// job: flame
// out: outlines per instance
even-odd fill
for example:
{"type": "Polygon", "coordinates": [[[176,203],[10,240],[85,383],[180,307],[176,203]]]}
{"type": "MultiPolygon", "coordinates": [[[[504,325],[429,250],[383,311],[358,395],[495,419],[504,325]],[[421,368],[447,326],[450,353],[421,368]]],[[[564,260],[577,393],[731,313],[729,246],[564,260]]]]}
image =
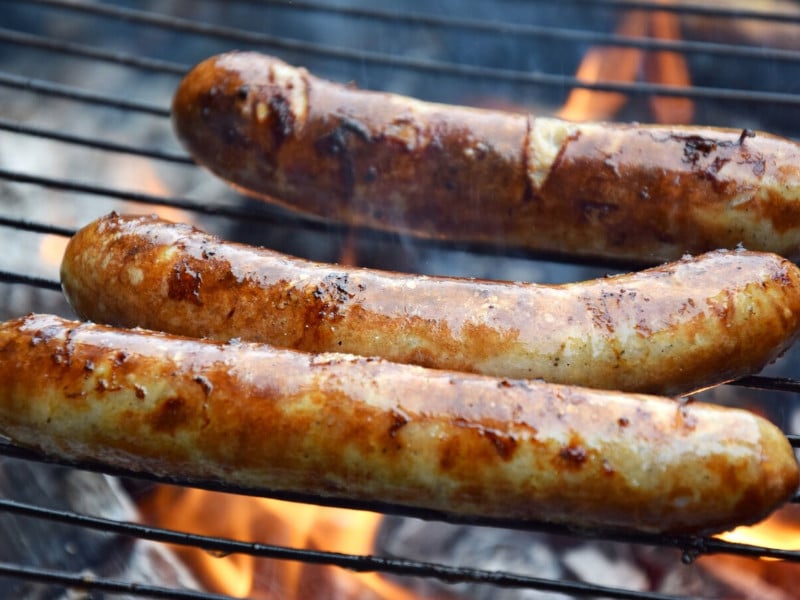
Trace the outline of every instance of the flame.
{"type": "Polygon", "coordinates": [[[69,238],[53,234],[45,234],[39,245],[39,258],[41,262],[50,267],[57,267],[61,262],[64,252],[69,241],[69,238]]]}
{"type": "MultiPolygon", "coordinates": [[[[794,600],[798,598],[797,589],[797,582],[800,578],[800,565],[789,561],[767,558],[758,558],[721,554],[699,557],[697,564],[721,582],[739,593],[736,597],[742,600],[794,600]]],[[[800,550],[800,508],[796,505],[787,505],[765,520],[753,526],[740,527],[716,537],[734,543],[788,550],[800,550]]]]}
{"type": "MultiPolygon", "coordinates": [[[[288,547],[362,555],[372,554],[374,540],[382,515],[374,513],[341,509],[168,486],[161,486],[141,501],[140,508],[145,519],[150,524],[200,534],[288,547]]],[[[362,600],[413,600],[419,597],[384,579],[377,573],[356,573],[330,566],[258,558],[246,555],[216,556],[197,548],[177,546],[175,550],[209,591],[238,597],[296,599],[319,597],[323,590],[326,598],[358,598],[362,600]]]]}
{"type": "MultiPolygon", "coordinates": [[[[594,47],[589,50],[582,61],[576,74],[576,78],[585,83],[597,83],[603,81],[627,82],[635,80],[641,61],[642,51],[635,48],[611,47],[594,47]]],[[[624,94],[576,88],[570,94],[565,104],[558,113],[559,118],[576,121],[605,119],[619,110],[627,100],[624,94]]],[[[616,30],[617,34],[635,37],[646,36],[648,15],[640,11],[626,13],[616,30]]]]}
{"type": "MultiPolygon", "coordinates": [[[[148,161],[137,161],[133,164],[134,159],[128,159],[123,162],[128,167],[121,170],[120,174],[115,177],[120,187],[134,187],[144,193],[156,196],[169,197],[172,192],[158,173],[153,163],[148,161]]],[[[131,202],[126,202],[123,210],[140,213],[154,213],[166,220],[183,223],[194,223],[194,218],[185,210],[165,205],[154,205],[131,202]]]]}
{"type": "MultiPolygon", "coordinates": [[[[576,74],[577,79],[585,83],[614,82],[634,82],[642,71],[646,80],[655,83],[684,87],[692,84],[687,64],[681,53],[664,51],[647,52],[637,48],[615,47],[593,47],[585,55],[576,74]]],[[[624,106],[627,100],[625,94],[576,88],[572,90],[565,103],[557,114],[560,118],[576,121],[609,119],[624,106]]],[[[680,24],[676,15],[664,12],[646,13],[642,11],[632,11],[625,15],[615,31],[619,35],[639,38],[648,36],[663,40],[680,40],[680,24]]],[[[689,123],[693,115],[693,103],[686,98],[670,97],[654,97],[650,102],[656,121],[663,123],[689,123]]]]}
{"type": "MultiPolygon", "coordinates": [[[[789,508],[775,513],[764,521],[751,526],[743,526],[716,536],[725,541],[786,550],[800,550],[800,520],[794,517],[789,508]]],[[[776,559],[761,559],[765,560],[778,560],[776,559]]]]}

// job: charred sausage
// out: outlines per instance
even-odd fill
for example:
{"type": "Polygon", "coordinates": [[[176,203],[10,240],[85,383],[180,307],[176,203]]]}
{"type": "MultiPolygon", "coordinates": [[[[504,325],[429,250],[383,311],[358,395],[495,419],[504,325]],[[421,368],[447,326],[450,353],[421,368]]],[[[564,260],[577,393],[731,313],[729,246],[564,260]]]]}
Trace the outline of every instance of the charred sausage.
{"type": "Polygon", "coordinates": [[[224,344],[139,330],[126,330],[33,315],[0,325],[0,433],[18,443],[71,459],[87,460],[158,475],[219,482],[248,488],[387,502],[455,514],[554,522],[579,526],[680,533],[713,532],[756,521],[789,498],[798,484],[798,466],[786,438],[771,423],[748,412],[651,396],[626,394],[434,370],[343,354],[310,354],[239,342],[224,344]]]}
{"type": "Polygon", "coordinates": [[[154,216],[123,216],[111,214],[84,227],[70,240],[61,265],[61,280],[68,300],[81,318],[121,326],[136,326],[222,341],[237,338],[312,352],[339,351],[430,367],[517,378],[542,378],[551,382],[672,395],[684,393],[758,371],[793,343],[800,331],[800,270],[777,255],[739,251],[717,251],[637,273],[557,286],[409,275],[310,262],[261,248],[225,242],[191,227],[167,222],[154,216]]]}
{"type": "Polygon", "coordinates": [[[762,132],[711,128],[600,123],[580,124],[520,114],[424,102],[397,95],[361,90],[323,80],[270,56],[242,52],[219,55],[200,63],[185,78],[174,95],[173,118],[176,133],[197,162],[240,189],[299,210],[346,223],[476,243],[496,243],[533,250],[660,262],[715,249],[736,247],[775,252],[792,259],[800,259],[800,145],[762,132]]]}

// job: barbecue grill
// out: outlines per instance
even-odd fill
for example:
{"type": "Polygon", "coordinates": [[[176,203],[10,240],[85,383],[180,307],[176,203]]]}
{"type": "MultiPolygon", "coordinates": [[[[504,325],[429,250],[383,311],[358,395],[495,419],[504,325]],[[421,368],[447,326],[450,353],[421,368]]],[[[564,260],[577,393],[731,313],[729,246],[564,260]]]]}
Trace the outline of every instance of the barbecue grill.
{"type": "MultiPolygon", "coordinates": [[[[77,0],[6,1],[0,39],[0,124],[6,143],[0,143],[0,224],[8,243],[0,267],[0,311],[5,319],[35,310],[71,316],[57,281],[58,264],[41,251],[47,240],[63,240],[79,226],[108,211],[170,210],[228,238],[253,242],[317,260],[337,261],[348,248],[360,265],[465,275],[561,280],[598,275],[626,265],[525,254],[502,246],[466,247],[325,223],[236,195],[193,164],[172,136],[168,116],[171,91],[191,65],[212,54],[235,47],[261,50],[332,79],[357,81],[361,87],[395,91],[434,101],[503,105],[552,115],[574,88],[623,93],[629,100],[617,119],[649,119],[647,100],[653,96],[687,98],[694,102],[696,123],[762,129],[793,137],[800,136],[796,114],[800,101],[800,83],[790,75],[800,66],[800,48],[742,44],[738,38],[658,40],[613,33],[616,21],[629,11],[666,11],[692,23],[713,23],[715,31],[738,32],[741,24],[756,25],[769,32],[792,26],[800,41],[800,6],[787,3],[774,12],[698,4],[571,0],[501,1],[441,2],[436,13],[427,3],[409,1],[407,10],[367,8],[371,3],[314,1],[88,2],[77,0]],[[693,86],[676,86],[650,81],[579,81],[574,74],[583,54],[592,46],[678,52],[685,56],[695,79],[693,86]]],[[[237,553],[412,578],[557,592],[578,597],[673,599],[679,596],[558,579],[527,573],[469,568],[412,556],[352,555],[197,535],[0,498],[0,513],[147,540],[195,547],[222,555],[237,553]]],[[[1,441],[0,456],[116,476],[132,481],[164,483],[480,527],[502,528],[679,550],[687,562],[707,553],[800,562],[800,551],[749,545],[710,538],[576,531],[560,526],[471,518],[382,504],[222,486],[213,482],[166,479],[91,463],[75,464],[1,441]]],[[[128,581],[35,565],[0,562],[0,577],[101,594],[167,598],[220,598],[216,594],[128,581]]],[[[708,392],[723,400],[743,389],[752,399],[769,393],[770,407],[760,408],[783,426],[792,445],[800,448],[800,436],[790,429],[790,418],[800,387],[797,366],[791,354],[770,370],[708,392]]]]}

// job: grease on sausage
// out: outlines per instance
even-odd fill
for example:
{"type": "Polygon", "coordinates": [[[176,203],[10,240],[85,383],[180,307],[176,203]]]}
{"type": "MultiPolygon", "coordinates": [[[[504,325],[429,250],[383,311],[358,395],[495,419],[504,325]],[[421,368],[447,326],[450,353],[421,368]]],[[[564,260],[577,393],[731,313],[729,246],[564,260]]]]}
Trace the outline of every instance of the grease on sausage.
{"type": "Polygon", "coordinates": [[[431,367],[515,378],[542,378],[551,382],[672,395],[688,392],[759,371],[793,343],[800,331],[800,270],[777,255],[739,251],[718,251],[641,272],[558,286],[410,275],[316,263],[251,246],[226,242],[188,226],[170,223],[153,216],[122,216],[111,214],[84,227],[70,240],[61,267],[62,285],[69,301],[80,317],[114,325],[133,326],[225,341],[234,337],[312,352],[339,351],[431,367]]]}
{"type": "Polygon", "coordinates": [[[432,370],[343,354],[314,355],[247,343],[218,343],[140,330],[121,330],[38,314],[0,324],[0,433],[19,443],[64,457],[185,479],[215,481],[260,491],[270,490],[391,503],[458,514],[562,523],[577,526],[678,533],[708,533],[759,520],[791,497],[798,483],[797,462],[785,437],[770,423],[750,412],[662,398],[432,370]]]}
{"type": "Polygon", "coordinates": [[[298,210],[352,224],[476,243],[500,243],[519,248],[576,255],[602,256],[655,263],[720,248],[746,247],[800,259],[800,147],[793,142],[761,132],[714,128],[601,123],[580,124],[521,114],[424,102],[393,94],[365,91],[324,80],[272,57],[248,52],[234,52],[213,57],[197,65],[179,85],[173,100],[173,120],[177,135],[199,163],[242,190],[298,210]]]}

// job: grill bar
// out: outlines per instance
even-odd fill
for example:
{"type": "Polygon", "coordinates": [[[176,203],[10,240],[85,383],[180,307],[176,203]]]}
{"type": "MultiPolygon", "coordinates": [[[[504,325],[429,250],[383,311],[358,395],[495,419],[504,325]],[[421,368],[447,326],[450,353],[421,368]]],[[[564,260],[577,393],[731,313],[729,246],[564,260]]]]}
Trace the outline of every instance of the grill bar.
{"type": "Polygon", "coordinates": [[[313,1],[275,0],[261,0],[258,4],[266,6],[277,6],[300,11],[310,11],[354,18],[370,19],[395,24],[464,30],[477,33],[520,36],[557,41],[567,41],[573,43],[635,48],[653,51],[673,51],[688,54],[705,54],[713,56],[747,58],[766,60],[800,62],[800,52],[795,51],[718,43],[697,42],[685,40],[662,40],[644,37],[635,37],[584,30],[496,21],[488,21],[418,13],[410,13],[358,7],[336,6],[313,1]]]}
{"type": "Polygon", "coordinates": [[[0,86],[14,88],[26,91],[85,103],[152,115],[167,118],[170,114],[169,109],[143,102],[139,102],[88,91],[72,86],[59,84],[54,82],[25,77],[9,73],[0,73],[0,86]]]}
{"type": "Polygon", "coordinates": [[[51,569],[0,562],[0,576],[26,580],[32,582],[62,586],[78,590],[104,592],[115,594],[125,594],[129,596],[161,599],[168,600],[236,600],[230,596],[183,589],[167,588],[145,584],[119,581],[97,577],[81,573],[77,574],[51,569]]]}
{"type": "MultiPolygon", "coordinates": [[[[89,14],[163,28],[182,33],[199,35],[329,58],[401,68],[433,74],[510,82],[562,89],[575,88],[622,93],[632,97],[653,95],[734,102],[768,103],[792,106],[800,105],[800,94],[697,86],[685,87],[642,82],[624,83],[605,81],[586,83],[570,75],[535,72],[526,72],[433,60],[418,59],[392,54],[333,46],[194,21],[170,16],[107,5],[89,4],[72,0],[31,0],[30,4],[42,4],[79,11],[89,14]]],[[[731,57],[740,57],[747,53],[747,57],[763,59],[765,52],[773,52],[762,48],[748,49],[742,46],[705,44],[698,46],[685,42],[659,42],[649,39],[646,44],[665,44],[662,49],[679,50],[674,44],[687,44],[687,51],[719,54],[728,50],[731,57]]],[[[776,50],[775,60],[800,61],[800,52],[776,50]]],[[[638,45],[646,42],[628,38],[626,42],[612,45],[638,45]]],[[[44,82],[30,82],[26,87],[45,87],[44,82]]],[[[0,85],[14,85],[13,81],[6,82],[0,77],[0,85]]],[[[107,58],[118,61],[119,56],[107,58]]]]}
{"type": "Polygon", "coordinates": [[[129,144],[123,144],[84,136],[68,134],[61,130],[20,124],[20,123],[0,118],[0,130],[58,141],[70,144],[112,152],[140,156],[157,160],[189,165],[195,164],[192,158],[185,154],[170,152],[158,149],[139,148],[129,144]]]}
{"type": "Polygon", "coordinates": [[[55,291],[61,291],[61,287],[60,282],[45,278],[32,276],[0,270],[0,281],[5,283],[18,284],[22,284],[55,291]]]}
{"type": "MultiPolygon", "coordinates": [[[[800,23],[800,14],[766,10],[746,9],[737,7],[709,6],[683,3],[677,4],[667,4],[650,1],[622,0],[564,0],[567,5],[601,7],[616,10],[640,10],[656,12],[668,12],[683,15],[689,15],[706,16],[721,19],[753,20],[792,23],[800,23]]],[[[553,4],[560,0],[522,0],[527,2],[553,4]]],[[[519,2],[520,0],[504,0],[513,3],[519,2]]]]}
{"type": "Polygon", "coordinates": [[[190,66],[174,62],[143,57],[126,52],[114,51],[90,46],[70,41],[59,40],[49,37],[41,36],[0,27],[0,42],[13,44],[61,54],[65,54],[134,68],[149,72],[163,73],[181,76],[187,72],[190,66]]]}
{"type": "Polygon", "coordinates": [[[404,576],[434,578],[451,583],[473,583],[490,584],[497,587],[521,587],[549,591],[623,599],[660,600],[678,600],[676,596],[645,592],[629,591],[597,585],[551,580],[505,572],[456,567],[410,560],[369,555],[353,555],[321,551],[301,550],[273,545],[245,542],[223,538],[198,535],[83,515],[68,511],[60,511],[7,500],[0,499],[0,511],[4,511],[149,540],[198,548],[213,553],[227,554],[239,553],[257,557],[285,560],[297,560],[305,563],[337,566],[358,572],[375,572],[404,576]]]}

